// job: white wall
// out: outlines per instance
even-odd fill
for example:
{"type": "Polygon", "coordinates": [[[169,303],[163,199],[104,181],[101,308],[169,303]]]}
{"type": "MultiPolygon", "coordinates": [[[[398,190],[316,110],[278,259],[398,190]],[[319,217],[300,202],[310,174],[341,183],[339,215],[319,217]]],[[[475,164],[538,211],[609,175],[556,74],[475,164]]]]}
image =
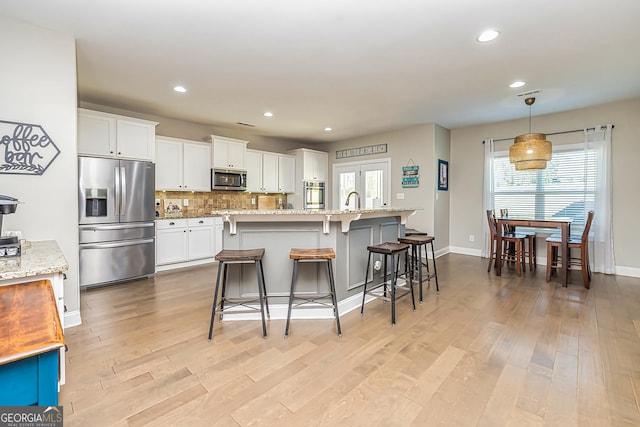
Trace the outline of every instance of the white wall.
{"type": "MultiPolygon", "coordinates": [[[[640,276],[640,259],[637,247],[638,232],[637,219],[640,208],[640,198],[637,187],[640,182],[640,168],[637,163],[640,158],[640,99],[633,99],[550,115],[533,117],[532,131],[549,133],[584,128],[609,123],[615,126],[612,135],[613,224],[615,260],[618,274],[640,276]]],[[[479,253],[482,246],[482,225],[486,219],[482,211],[483,173],[483,139],[512,137],[528,130],[529,124],[527,119],[504,122],[455,129],[451,130],[451,164],[452,174],[450,180],[451,204],[451,230],[450,243],[452,247],[479,253]],[[469,242],[469,233],[476,236],[475,242],[469,242]]],[[[556,139],[566,142],[569,136],[549,137],[552,142],[556,139]]],[[[572,134],[577,140],[581,140],[581,134],[572,134]]]]}
{"type": "Polygon", "coordinates": [[[434,128],[435,134],[435,142],[434,147],[435,151],[434,158],[434,168],[431,173],[434,184],[432,189],[435,191],[434,210],[434,225],[433,229],[438,231],[434,234],[436,238],[434,246],[439,249],[448,248],[449,244],[450,224],[450,190],[438,190],[438,179],[439,175],[438,166],[438,160],[443,160],[449,162],[449,173],[457,173],[462,171],[451,170],[450,155],[450,130],[437,125],[434,128]]]}
{"type": "Polygon", "coordinates": [[[23,204],[18,206],[16,213],[5,216],[3,230],[21,230],[26,240],[56,240],[69,264],[64,290],[65,304],[69,314],[79,316],[77,181],[76,102],[77,96],[75,42],[73,38],[12,19],[0,16],[0,51],[3,59],[0,68],[0,120],[38,124],[42,126],[60,150],[60,153],[43,175],[0,175],[0,193],[18,198],[23,204]]]}

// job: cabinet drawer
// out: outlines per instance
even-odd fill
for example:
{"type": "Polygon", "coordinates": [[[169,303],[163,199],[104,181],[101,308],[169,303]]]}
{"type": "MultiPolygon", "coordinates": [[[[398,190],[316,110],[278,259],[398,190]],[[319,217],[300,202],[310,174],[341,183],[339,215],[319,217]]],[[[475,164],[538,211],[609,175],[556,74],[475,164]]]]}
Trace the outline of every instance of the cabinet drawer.
{"type": "Polygon", "coordinates": [[[200,218],[190,218],[188,219],[188,223],[189,227],[206,226],[213,226],[214,224],[214,218],[212,217],[204,217],[200,218]]]}
{"type": "Polygon", "coordinates": [[[157,229],[161,229],[182,228],[186,228],[189,223],[188,219],[177,218],[175,219],[171,219],[157,220],[156,225],[157,229]]]}

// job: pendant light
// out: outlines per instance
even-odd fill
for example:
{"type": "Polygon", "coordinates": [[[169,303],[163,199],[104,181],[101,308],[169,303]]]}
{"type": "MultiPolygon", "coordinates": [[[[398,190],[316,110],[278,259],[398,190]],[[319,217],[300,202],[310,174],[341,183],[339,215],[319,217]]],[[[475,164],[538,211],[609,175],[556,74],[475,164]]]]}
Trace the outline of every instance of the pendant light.
{"type": "Polygon", "coordinates": [[[514,143],[509,149],[509,154],[510,162],[515,165],[515,171],[532,170],[539,170],[546,169],[547,163],[552,157],[552,145],[550,141],[546,140],[546,135],[543,133],[531,133],[531,107],[535,101],[534,97],[525,98],[525,102],[529,107],[529,133],[521,135],[515,137],[514,143]]]}

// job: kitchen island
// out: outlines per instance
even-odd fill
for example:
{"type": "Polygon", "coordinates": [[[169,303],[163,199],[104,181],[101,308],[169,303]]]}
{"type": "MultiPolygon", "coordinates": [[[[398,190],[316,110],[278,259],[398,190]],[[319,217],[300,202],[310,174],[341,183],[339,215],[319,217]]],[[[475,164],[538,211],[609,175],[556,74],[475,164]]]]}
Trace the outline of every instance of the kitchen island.
{"type": "MultiPolygon", "coordinates": [[[[259,248],[265,248],[265,255],[263,260],[265,280],[272,318],[285,318],[291,279],[292,265],[289,255],[290,248],[333,248],[336,254],[334,269],[337,299],[339,303],[339,312],[343,314],[360,306],[368,254],[367,246],[388,241],[395,242],[403,233],[408,217],[415,213],[415,208],[383,208],[345,211],[333,210],[256,210],[214,211],[224,220],[223,248],[237,250],[259,248]]],[[[328,283],[326,268],[317,262],[299,267],[296,293],[327,293],[328,283]]],[[[230,284],[227,295],[253,297],[257,294],[255,268],[249,265],[239,265],[229,269],[230,284]]],[[[320,308],[316,310],[294,310],[292,318],[329,318],[333,317],[331,309],[320,308]]],[[[368,274],[374,274],[373,261],[368,274]]]]}
{"type": "MultiPolygon", "coordinates": [[[[47,281],[51,284],[61,327],[64,328],[64,294],[63,287],[64,273],[69,267],[65,257],[56,241],[27,241],[22,244],[20,257],[0,257],[0,286],[19,284],[37,281],[47,281]]],[[[60,384],[64,384],[65,379],[64,346],[60,351],[60,384]]]]}

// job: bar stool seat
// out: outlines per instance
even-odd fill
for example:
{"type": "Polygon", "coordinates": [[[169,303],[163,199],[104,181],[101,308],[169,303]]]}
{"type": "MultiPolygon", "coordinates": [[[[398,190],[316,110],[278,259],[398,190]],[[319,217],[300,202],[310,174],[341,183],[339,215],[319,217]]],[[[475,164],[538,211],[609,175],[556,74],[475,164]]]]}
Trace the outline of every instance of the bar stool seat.
{"type": "Polygon", "coordinates": [[[270,316],[269,311],[262,261],[265,251],[264,247],[257,249],[235,250],[224,249],[216,254],[215,260],[219,262],[210,323],[208,338],[211,342],[215,316],[218,310],[221,321],[225,310],[229,310],[235,307],[244,307],[244,310],[233,310],[233,313],[243,313],[259,311],[261,313],[263,337],[267,336],[265,316],[265,307],[267,316],[270,316]],[[257,280],[258,294],[258,298],[237,297],[237,298],[226,296],[226,290],[228,279],[228,264],[246,264],[248,263],[255,263],[257,280]],[[253,302],[259,302],[260,308],[253,307],[248,305],[253,302]],[[218,296],[219,290],[221,290],[221,297],[218,303],[218,296]]]}
{"type": "Polygon", "coordinates": [[[427,233],[417,230],[418,229],[405,228],[405,236],[420,235],[427,235],[427,233]]]}
{"type": "Polygon", "coordinates": [[[364,314],[365,297],[368,295],[391,302],[391,320],[392,326],[395,326],[395,304],[396,300],[410,293],[412,299],[413,309],[415,312],[415,301],[412,283],[412,270],[409,265],[408,254],[409,244],[393,242],[387,242],[376,245],[366,247],[369,252],[364,284],[362,305],[361,308],[361,315],[364,314]],[[383,255],[383,281],[367,289],[371,259],[374,253],[383,255]],[[405,269],[404,274],[407,286],[398,285],[399,265],[400,257],[403,253],[405,257],[405,269]],[[390,284],[387,283],[387,258],[391,256],[391,262],[392,270],[390,284]],[[401,295],[396,295],[399,290],[401,295]],[[390,297],[386,296],[389,291],[390,297]],[[382,292],[378,289],[382,287],[382,292]]]}
{"type": "Polygon", "coordinates": [[[341,336],[341,329],[338,310],[332,262],[335,257],[335,251],[331,248],[307,249],[292,248],[290,251],[290,257],[293,261],[293,267],[287,318],[284,338],[288,337],[291,314],[294,303],[297,308],[318,308],[318,306],[332,306],[336,322],[338,336],[341,336]],[[295,294],[295,285],[297,277],[298,265],[300,261],[305,262],[326,262],[329,280],[329,292],[298,295],[295,294]],[[313,307],[300,307],[305,304],[313,304],[313,307]],[[330,303],[326,301],[330,297],[330,303]]]}
{"type": "Polygon", "coordinates": [[[423,287],[422,285],[424,280],[428,281],[427,289],[429,289],[431,282],[431,278],[435,278],[436,288],[436,294],[439,294],[439,287],[437,275],[435,252],[433,242],[436,237],[423,234],[416,234],[414,235],[409,235],[398,239],[399,242],[409,244],[411,245],[411,255],[410,259],[411,263],[411,267],[414,273],[414,279],[417,274],[417,279],[419,286],[419,302],[423,303],[423,287]],[[433,273],[430,272],[428,258],[428,243],[431,247],[433,269],[433,273]],[[422,260],[422,249],[424,245],[425,257],[424,263],[422,260]],[[423,266],[426,270],[426,273],[423,277],[423,266]]]}

